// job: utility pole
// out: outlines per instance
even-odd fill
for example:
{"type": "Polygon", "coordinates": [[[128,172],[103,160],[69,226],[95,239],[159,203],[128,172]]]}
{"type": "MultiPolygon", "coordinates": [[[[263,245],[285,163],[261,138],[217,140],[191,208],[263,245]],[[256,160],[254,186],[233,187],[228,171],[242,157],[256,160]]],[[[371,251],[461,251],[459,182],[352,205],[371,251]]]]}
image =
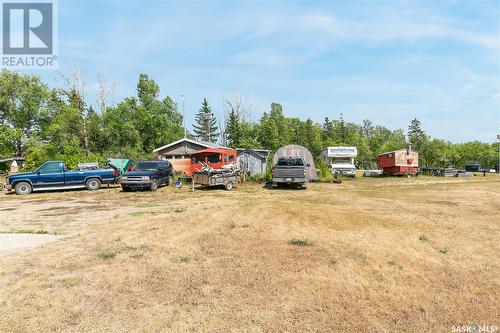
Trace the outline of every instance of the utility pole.
{"type": "Polygon", "coordinates": [[[185,104],[185,100],[184,95],[181,95],[182,101],[183,120],[184,134],[184,138],[188,137],[187,136],[186,123],[185,104]]]}
{"type": "Polygon", "coordinates": [[[210,142],[211,142],[211,129],[210,122],[213,116],[213,113],[211,112],[207,113],[206,112],[203,116],[205,120],[206,120],[208,124],[207,128],[208,132],[208,136],[207,141],[210,142]]]}
{"type": "Polygon", "coordinates": [[[500,173],[500,134],[497,134],[497,138],[499,145],[498,147],[499,155],[498,163],[497,168],[497,173],[500,173]]]}

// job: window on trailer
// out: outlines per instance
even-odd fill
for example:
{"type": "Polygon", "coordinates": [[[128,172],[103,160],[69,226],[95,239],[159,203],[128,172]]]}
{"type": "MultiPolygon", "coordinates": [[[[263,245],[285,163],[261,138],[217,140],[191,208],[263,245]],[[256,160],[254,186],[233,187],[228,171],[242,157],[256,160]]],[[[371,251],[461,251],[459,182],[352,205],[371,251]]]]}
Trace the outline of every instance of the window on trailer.
{"type": "Polygon", "coordinates": [[[194,157],[192,159],[193,164],[195,164],[205,162],[205,160],[206,156],[201,154],[199,155],[194,155],[194,157]]]}
{"type": "Polygon", "coordinates": [[[210,163],[219,163],[221,162],[221,158],[220,154],[211,154],[207,155],[207,162],[210,163]]]}

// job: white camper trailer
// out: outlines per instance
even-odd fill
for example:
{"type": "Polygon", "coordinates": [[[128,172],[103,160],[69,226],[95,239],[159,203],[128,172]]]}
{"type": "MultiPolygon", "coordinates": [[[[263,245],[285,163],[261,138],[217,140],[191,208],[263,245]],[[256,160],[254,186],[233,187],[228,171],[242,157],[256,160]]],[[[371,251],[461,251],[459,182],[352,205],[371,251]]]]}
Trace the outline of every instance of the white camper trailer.
{"type": "Polygon", "coordinates": [[[327,147],[321,154],[321,158],[328,164],[330,171],[334,174],[338,174],[355,177],[356,173],[356,168],[354,164],[354,160],[357,155],[357,147],[327,147]]]}

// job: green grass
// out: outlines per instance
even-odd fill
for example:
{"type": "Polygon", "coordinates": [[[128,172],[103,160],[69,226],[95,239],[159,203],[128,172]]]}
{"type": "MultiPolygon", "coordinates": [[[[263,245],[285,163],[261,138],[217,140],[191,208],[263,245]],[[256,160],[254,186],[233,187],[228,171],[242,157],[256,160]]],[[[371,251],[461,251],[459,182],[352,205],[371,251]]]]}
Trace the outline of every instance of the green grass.
{"type": "Polygon", "coordinates": [[[306,239],[305,240],[299,239],[293,239],[289,241],[288,244],[296,246],[307,247],[315,245],[310,241],[306,239]]]}
{"type": "MultiPolygon", "coordinates": [[[[37,230],[31,229],[13,229],[15,230],[0,231],[0,233],[7,234],[49,234],[51,233],[46,230],[42,230],[42,229],[37,230]]],[[[57,233],[53,233],[54,235],[57,233]]]]}
{"type": "Polygon", "coordinates": [[[179,259],[181,262],[187,262],[191,259],[189,257],[185,256],[180,256],[179,259]]]}
{"type": "Polygon", "coordinates": [[[134,211],[136,212],[132,212],[127,215],[131,216],[136,217],[142,216],[148,214],[149,214],[149,212],[143,211],[134,211]]]}
{"type": "Polygon", "coordinates": [[[106,250],[108,251],[104,251],[97,254],[97,257],[101,259],[106,260],[114,258],[117,254],[117,252],[112,250],[106,250]]]}
{"type": "Polygon", "coordinates": [[[419,236],[419,240],[424,242],[428,241],[428,237],[424,234],[423,234],[419,236]]]}
{"type": "Polygon", "coordinates": [[[445,248],[439,248],[437,249],[439,253],[444,254],[446,254],[448,252],[448,248],[444,247],[445,248]]]}

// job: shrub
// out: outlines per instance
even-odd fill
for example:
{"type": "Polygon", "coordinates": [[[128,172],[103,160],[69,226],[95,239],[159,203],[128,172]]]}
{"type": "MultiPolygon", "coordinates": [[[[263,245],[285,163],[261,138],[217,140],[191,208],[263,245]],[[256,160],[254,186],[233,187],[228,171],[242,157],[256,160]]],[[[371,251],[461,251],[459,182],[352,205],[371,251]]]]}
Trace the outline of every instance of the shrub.
{"type": "Polygon", "coordinates": [[[108,250],[98,253],[98,258],[105,260],[111,259],[115,257],[117,254],[117,252],[112,250],[108,250]]]}
{"type": "Polygon", "coordinates": [[[445,247],[443,248],[438,248],[438,252],[442,254],[446,254],[448,251],[449,250],[445,247]]]}
{"type": "Polygon", "coordinates": [[[288,242],[291,246],[292,245],[304,247],[309,246],[313,246],[313,243],[306,239],[305,240],[299,239],[293,239],[288,242]]]}

